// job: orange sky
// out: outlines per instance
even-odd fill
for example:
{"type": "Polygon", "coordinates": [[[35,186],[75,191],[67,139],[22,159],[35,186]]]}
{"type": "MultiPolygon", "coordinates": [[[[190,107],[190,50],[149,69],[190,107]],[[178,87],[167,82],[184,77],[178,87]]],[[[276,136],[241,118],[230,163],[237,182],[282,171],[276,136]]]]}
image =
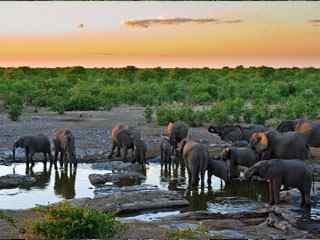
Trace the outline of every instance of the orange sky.
{"type": "Polygon", "coordinates": [[[243,65],[248,66],[252,65],[285,66],[311,66],[320,67],[320,3],[316,2],[182,2],[36,2],[12,3],[8,2],[0,5],[0,66],[21,66],[48,67],[80,65],[90,67],[118,67],[130,65],[135,65],[139,67],[154,67],[158,66],[167,67],[215,67],[243,65]]]}

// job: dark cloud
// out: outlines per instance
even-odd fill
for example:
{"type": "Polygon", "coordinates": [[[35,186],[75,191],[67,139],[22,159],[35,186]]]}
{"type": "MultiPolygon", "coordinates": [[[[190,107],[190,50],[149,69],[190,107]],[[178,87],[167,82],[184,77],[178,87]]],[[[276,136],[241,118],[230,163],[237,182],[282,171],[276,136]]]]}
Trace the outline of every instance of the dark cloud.
{"type": "Polygon", "coordinates": [[[142,28],[147,28],[151,27],[155,25],[177,25],[186,23],[203,24],[211,23],[218,24],[228,24],[239,23],[243,21],[241,19],[227,20],[222,20],[214,18],[180,18],[176,17],[178,18],[162,18],[154,19],[134,20],[129,20],[124,22],[124,26],[135,28],[133,27],[142,28]]]}

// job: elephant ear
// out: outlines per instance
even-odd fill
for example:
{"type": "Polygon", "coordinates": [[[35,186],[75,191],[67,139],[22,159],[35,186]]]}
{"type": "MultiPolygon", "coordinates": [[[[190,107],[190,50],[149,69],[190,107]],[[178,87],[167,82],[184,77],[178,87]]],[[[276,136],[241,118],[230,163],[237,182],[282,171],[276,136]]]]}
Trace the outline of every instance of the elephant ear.
{"type": "Polygon", "coordinates": [[[258,132],[260,133],[254,133],[251,137],[251,141],[250,141],[255,150],[260,153],[268,149],[269,143],[268,137],[266,133],[262,132],[258,132]]]}
{"type": "Polygon", "coordinates": [[[259,176],[266,179],[270,179],[271,175],[272,175],[270,171],[271,165],[271,161],[267,160],[262,160],[264,161],[259,162],[258,173],[259,176]]]}
{"type": "Polygon", "coordinates": [[[222,157],[225,159],[230,159],[231,155],[231,149],[227,147],[227,148],[224,149],[222,153],[222,157]]]}

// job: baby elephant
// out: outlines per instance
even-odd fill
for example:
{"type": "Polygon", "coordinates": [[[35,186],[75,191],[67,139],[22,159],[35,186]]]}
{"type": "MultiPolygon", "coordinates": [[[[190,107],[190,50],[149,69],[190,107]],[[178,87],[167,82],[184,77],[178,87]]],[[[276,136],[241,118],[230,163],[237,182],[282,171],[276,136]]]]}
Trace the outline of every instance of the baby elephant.
{"type": "Polygon", "coordinates": [[[166,165],[168,164],[170,168],[171,164],[171,148],[170,141],[168,137],[163,137],[160,145],[160,149],[161,157],[160,162],[161,160],[161,165],[165,164],[166,165]]]}
{"type": "Polygon", "coordinates": [[[278,204],[280,200],[280,189],[281,185],[288,187],[296,188],[300,191],[302,200],[301,201],[301,207],[310,208],[310,195],[312,183],[312,172],[306,163],[300,160],[285,160],[274,159],[270,160],[264,160],[257,163],[253,166],[245,173],[245,178],[250,179],[254,176],[258,176],[264,178],[269,181],[269,200],[270,204],[278,204]]]}
{"type": "Polygon", "coordinates": [[[75,139],[73,134],[72,133],[69,129],[61,129],[57,131],[56,131],[54,140],[53,140],[55,148],[55,161],[56,163],[59,153],[60,155],[60,166],[63,166],[63,163],[66,162],[76,163],[75,143],[75,139]]]}
{"type": "Polygon", "coordinates": [[[44,154],[45,162],[47,162],[47,155],[49,155],[50,162],[51,160],[52,162],[51,148],[50,141],[48,137],[42,134],[38,134],[40,135],[32,136],[25,136],[21,137],[14,143],[13,148],[13,159],[15,162],[15,152],[16,148],[25,148],[26,162],[29,163],[30,159],[33,164],[33,155],[36,153],[42,153],[44,154]]]}
{"type": "Polygon", "coordinates": [[[235,178],[239,177],[238,165],[249,167],[253,166],[259,160],[255,152],[255,151],[250,148],[246,147],[233,147],[229,148],[224,148],[222,156],[224,160],[230,160],[230,171],[231,178],[235,178]]]}
{"type": "Polygon", "coordinates": [[[147,146],[145,142],[141,139],[135,139],[134,142],[134,162],[138,162],[139,164],[144,165],[146,164],[146,158],[147,146]]]}
{"type": "Polygon", "coordinates": [[[207,146],[190,140],[183,139],[180,143],[180,152],[185,162],[186,167],[187,167],[189,183],[191,182],[192,186],[197,186],[199,181],[199,173],[201,176],[201,187],[204,187],[204,179],[205,173],[207,169],[209,154],[207,146]]]}
{"type": "Polygon", "coordinates": [[[218,177],[223,180],[226,184],[230,182],[231,178],[230,177],[230,163],[229,161],[225,161],[221,159],[216,159],[210,158],[208,162],[208,168],[207,166],[208,172],[208,178],[207,180],[208,186],[211,186],[211,179],[212,175],[218,177]]]}

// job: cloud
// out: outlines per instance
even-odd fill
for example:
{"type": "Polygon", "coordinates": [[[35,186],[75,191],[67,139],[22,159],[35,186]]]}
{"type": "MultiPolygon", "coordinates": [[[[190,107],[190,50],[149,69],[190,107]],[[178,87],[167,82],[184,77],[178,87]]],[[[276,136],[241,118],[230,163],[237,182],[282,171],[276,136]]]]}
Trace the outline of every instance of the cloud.
{"type": "Polygon", "coordinates": [[[227,20],[221,20],[214,18],[181,18],[177,17],[175,18],[158,18],[154,19],[134,20],[130,20],[126,21],[123,23],[126,27],[137,28],[148,28],[157,25],[176,25],[188,23],[201,24],[206,24],[210,23],[219,24],[226,24],[241,23],[242,21],[241,19],[227,20]]]}
{"type": "Polygon", "coordinates": [[[308,20],[308,22],[309,23],[313,26],[316,27],[320,27],[320,19],[312,19],[308,20]]]}

